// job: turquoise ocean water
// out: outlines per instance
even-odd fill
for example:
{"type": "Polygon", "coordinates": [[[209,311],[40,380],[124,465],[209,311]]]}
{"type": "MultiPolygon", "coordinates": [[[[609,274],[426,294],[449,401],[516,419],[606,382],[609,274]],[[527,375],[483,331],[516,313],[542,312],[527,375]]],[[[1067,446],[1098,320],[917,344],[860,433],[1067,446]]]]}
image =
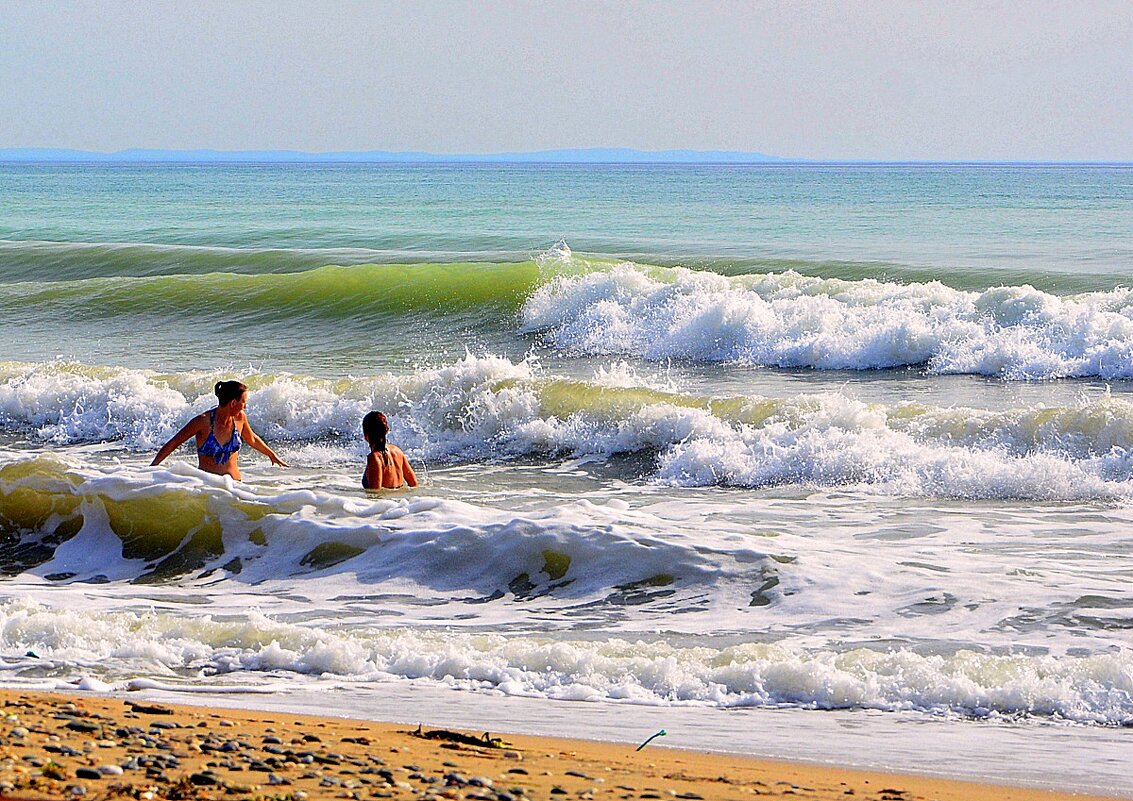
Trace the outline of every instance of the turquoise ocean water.
{"type": "Polygon", "coordinates": [[[465,725],[631,738],[666,726],[674,744],[1125,793],[1121,766],[1133,715],[1133,396],[1133,166],[922,165],[621,166],[5,165],[0,166],[0,680],[11,686],[86,688],[391,717],[408,704],[465,725]],[[251,424],[294,466],[283,472],[249,456],[242,485],[199,474],[188,451],[151,471],[152,452],[193,413],[211,407],[211,384],[224,377],[249,383],[251,424]],[[360,490],[362,413],[380,407],[427,484],[413,492],[368,497],[360,490]]]}

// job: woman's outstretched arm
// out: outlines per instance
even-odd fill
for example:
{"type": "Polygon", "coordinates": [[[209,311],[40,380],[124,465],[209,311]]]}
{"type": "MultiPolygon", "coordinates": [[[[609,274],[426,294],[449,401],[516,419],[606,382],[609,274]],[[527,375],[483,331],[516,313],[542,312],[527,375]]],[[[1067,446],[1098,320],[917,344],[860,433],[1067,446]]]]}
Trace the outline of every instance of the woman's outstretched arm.
{"type": "Polygon", "coordinates": [[[157,466],[190,438],[196,436],[204,422],[204,415],[198,415],[192,419],[168,441],[161,447],[150,466],[157,466]]]}
{"type": "Polygon", "coordinates": [[[289,467],[263,440],[256,435],[245,416],[243,422],[241,434],[244,440],[249,446],[263,454],[269,458],[273,464],[282,467],[289,467]]]}

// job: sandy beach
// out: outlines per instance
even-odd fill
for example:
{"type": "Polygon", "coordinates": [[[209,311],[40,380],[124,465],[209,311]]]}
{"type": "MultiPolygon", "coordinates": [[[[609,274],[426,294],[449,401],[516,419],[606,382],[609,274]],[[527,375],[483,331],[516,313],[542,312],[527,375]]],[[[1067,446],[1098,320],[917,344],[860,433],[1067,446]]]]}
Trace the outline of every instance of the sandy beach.
{"type": "Polygon", "coordinates": [[[875,801],[980,801],[1033,801],[1098,797],[784,762],[665,748],[655,740],[638,752],[633,745],[452,730],[426,721],[419,729],[386,723],[163,704],[109,697],[2,690],[3,721],[0,727],[0,800],[65,799],[277,799],[284,801],[354,798],[469,799],[473,801],[521,801],[562,797],[582,799],[684,799],[710,801],[761,796],[824,799],[853,797],[875,801]]]}

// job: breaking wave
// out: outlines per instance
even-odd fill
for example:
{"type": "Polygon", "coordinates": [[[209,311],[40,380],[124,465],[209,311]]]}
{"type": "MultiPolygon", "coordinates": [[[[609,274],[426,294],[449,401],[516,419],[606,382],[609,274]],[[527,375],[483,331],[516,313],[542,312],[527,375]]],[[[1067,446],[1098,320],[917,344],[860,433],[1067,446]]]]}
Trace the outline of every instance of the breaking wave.
{"type": "Polygon", "coordinates": [[[162,686],[176,690],[177,676],[208,685],[226,676],[252,680],[267,673],[278,688],[288,673],[362,681],[414,679],[530,697],[674,706],[905,710],[975,718],[1036,717],[1083,723],[1127,726],[1133,719],[1133,655],[1127,650],[1085,657],[996,654],[964,649],[948,655],[922,655],[907,649],[884,651],[862,648],[835,650],[806,648],[787,642],[692,646],[654,640],[584,639],[458,633],[414,628],[334,628],[286,623],[258,613],[227,620],[181,614],[65,611],[19,600],[0,603],[0,641],[8,653],[32,652],[33,657],[11,659],[2,667],[8,675],[26,680],[45,675],[97,675],[96,665],[118,664],[117,671],[104,670],[97,680],[117,682],[117,689],[155,686],[152,679],[130,679],[139,673],[167,677],[162,686]]]}
{"type": "Polygon", "coordinates": [[[937,282],[908,284],[809,277],[794,272],[726,277],[715,273],[623,263],[608,269],[558,275],[537,288],[522,307],[523,330],[540,333],[554,347],[580,355],[634,355],[659,360],[672,358],[793,368],[861,370],[918,367],[935,374],[967,373],[1026,380],[1066,377],[1133,378],[1133,290],[1123,288],[1060,297],[1025,285],[964,292],[937,282]]]}

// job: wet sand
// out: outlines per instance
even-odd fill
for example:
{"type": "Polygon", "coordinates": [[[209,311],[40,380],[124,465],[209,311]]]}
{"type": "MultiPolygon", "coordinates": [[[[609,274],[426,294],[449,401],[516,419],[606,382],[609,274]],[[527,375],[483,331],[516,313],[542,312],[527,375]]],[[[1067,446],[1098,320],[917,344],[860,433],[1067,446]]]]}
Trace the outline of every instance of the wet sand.
{"type": "Polygon", "coordinates": [[[386,798],[410,801],[567,801],[740,800],[758,796],[806,799],[872,801],[1048,801],[1099,797],[776,761],[664,748],[659,737],[637,752],[634,745],[451,730],[428,722],[420,728],[376,722],[152,703],[128,698],[0,690],[0,800],[15,801],[38,799],[251,799],[289,801],[386,798]]]}

